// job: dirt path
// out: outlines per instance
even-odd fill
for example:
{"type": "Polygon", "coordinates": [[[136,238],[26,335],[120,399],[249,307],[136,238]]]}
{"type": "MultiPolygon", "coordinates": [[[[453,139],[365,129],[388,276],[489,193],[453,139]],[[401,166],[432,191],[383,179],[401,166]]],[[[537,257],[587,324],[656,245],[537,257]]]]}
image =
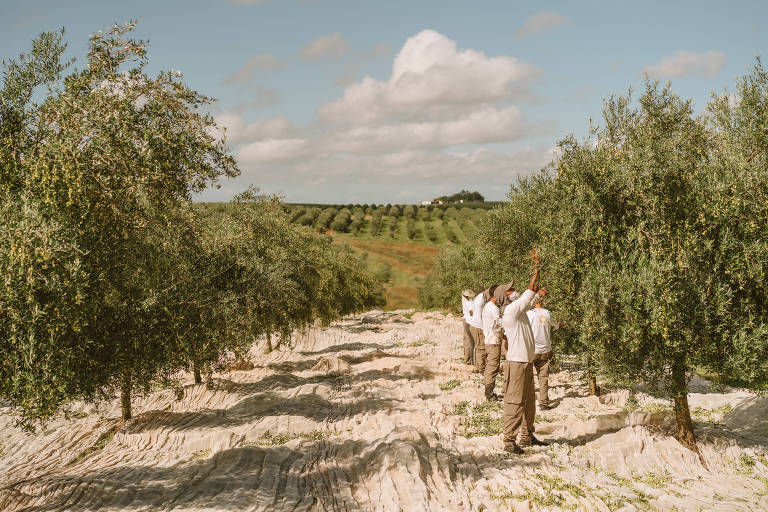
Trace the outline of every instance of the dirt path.
{"type": "Polygon", "coordinates": [[[479,378],[458,361],[461,335],[459,319],[419,312],[410,319],[395,313],[372,312],[295,338],[295,349],[263,355],[256,348],[251,355],[253,370],[235,371],[214,380],[214,390],[187,382],[181,401],[170,389],[157,391],[137,402],[134,419],[124,426],[119,421],[119,401],[99,407],[76,403],[69,418],[61,417],[30,437],[14,426],[9,408],[0,409],[0,510],[6,511],[194,511],[235,510],[261,511],[618,510],[768,510],[768,397],[741,390],[710,391],[706,381],[696,381],[690,399],[697,421],[697,433],[709,470],[670,436],[672,415],[666,403],[641,394],[630,400],[627,390],[614,390],[602,398],[588,397],[574,364],[552,376],[551,395],[556,408],[537,414],[537,435],[553,443],[548,447],[532,449],[519,458],[501,452],[500,407],[482,402],[479,378]]]}

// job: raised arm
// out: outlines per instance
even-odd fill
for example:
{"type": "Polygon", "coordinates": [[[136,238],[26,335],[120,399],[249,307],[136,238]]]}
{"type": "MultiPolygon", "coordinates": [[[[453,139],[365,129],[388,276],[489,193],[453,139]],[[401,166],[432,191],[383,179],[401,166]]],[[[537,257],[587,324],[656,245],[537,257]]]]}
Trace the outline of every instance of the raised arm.
{"type": "Polygon", "coordinates": [[[538,255],[538,248],[534,248],[530,253],[530,256],[534,264],[534,271],[529,282],[528,289],[534,292],[538,292],[538,284],[540,269],[540,259],[538,255]]]}

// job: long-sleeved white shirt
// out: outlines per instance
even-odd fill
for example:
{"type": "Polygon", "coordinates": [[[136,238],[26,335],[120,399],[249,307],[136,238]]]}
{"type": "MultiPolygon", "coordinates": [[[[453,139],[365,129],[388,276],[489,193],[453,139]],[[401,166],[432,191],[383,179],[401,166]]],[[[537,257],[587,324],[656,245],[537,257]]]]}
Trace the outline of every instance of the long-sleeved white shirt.
{"type": "Polygon", "coordinates": [[[532,362],[535,354],[535,342],[530,322],[526,313],[533,305],[535,293],[529,289],[526,289],[521,296],[506,307],[501,320],[502,325],[508,341],[508,347],[506,356],[506,360],[516,362],[532,362]]]}
{"type": "Polygon", "coordinates": [[[483,328],[482,321],[482,311],[485,304],[485,299],[482,292],[477,295],[473,301],[473,308],[472,306],[473,313],[470,317],[469,324],[474,327],[481,329],[483,328]]]}
{"type": "Polygon", "coordinates": [[[482,315],[483,324],[484,342],[487,345],[499,345],[501,336],[500,312],[499,307],[491,301],[488,301],[483,308],[482,315]]]}
{"type": "Polygon", "coordinates": [[[462,309],[464,321],[467,323],[470,323],[471,316],[469,312],[472,311],[473,304],[472,301],[463,296],[461,297],[462,303],[462,309]]]}
{"type": "Polygon", "coordinates": [[[551,351],[551,340],[550,331],[551,315],[550,311],[542,307],[530,309],[527,313],[532,328],[535,344],[535,354],[544,354],[551,351]]]}

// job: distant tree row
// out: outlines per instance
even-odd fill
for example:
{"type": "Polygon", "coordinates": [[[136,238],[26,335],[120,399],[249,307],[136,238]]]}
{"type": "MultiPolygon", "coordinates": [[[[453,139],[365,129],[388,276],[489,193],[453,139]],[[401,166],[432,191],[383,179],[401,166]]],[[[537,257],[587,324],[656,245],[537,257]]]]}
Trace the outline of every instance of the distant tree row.
{"type": "Polygon", "coordinates": [[[431,208],[426,206],[402,205],[357,206],[353,205],[351,209],[341,205],[322,208],[302,205],[286,205],[286,216],[291,223],[312,227],[319,232],[349,233],[355,236],[364,236],[393,239],[422,240],[434,243],[448,242],[457,244],[472,237],[478,230],[487,214],[487,210],[482,208],[464,207],[431,208]]]}
{"type": "Polygon", "coordinates": [[[484,196],[476,191],[472,192],[465,190],[461,190],[460,192],[453,194],[449,196],[441,196],[436,199],[442,201],[445,203],[478,202],[484,202],[484,196]]]}

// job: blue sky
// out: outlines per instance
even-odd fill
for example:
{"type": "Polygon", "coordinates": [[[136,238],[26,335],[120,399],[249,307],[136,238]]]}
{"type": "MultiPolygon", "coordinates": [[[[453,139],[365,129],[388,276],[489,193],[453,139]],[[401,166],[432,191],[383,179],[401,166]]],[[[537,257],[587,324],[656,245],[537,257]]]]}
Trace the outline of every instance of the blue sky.
{"type": "Polygon", "coordinates": [[[242,175],[200,195],[201,200],[226,200],[250,184],[294,202],[410,203],[463,189],[478,190],[490,199],[502,199],[517,176],[533,172],[551,160],[556,142],[568,133],[585,136],[591,118],[598,122],[603,97],[643,87],[643,72],[672,83],[675,93],[692,100],[701,112],[713,91],[720,92],[753,65],[755,56],[768,53],[768,1],[626,2],[606,1],[572,2],[292,0],[18,1],[0,0],[0,56],[6,59],[26,50],[37,33],[65,26],[70,54],[83,66],[89,34],[129,19],[139,19],[136,37],[150,39],[149,72],[179,69],[190,86],[219,100],[213,110],[241,167],[242,175]]]}

